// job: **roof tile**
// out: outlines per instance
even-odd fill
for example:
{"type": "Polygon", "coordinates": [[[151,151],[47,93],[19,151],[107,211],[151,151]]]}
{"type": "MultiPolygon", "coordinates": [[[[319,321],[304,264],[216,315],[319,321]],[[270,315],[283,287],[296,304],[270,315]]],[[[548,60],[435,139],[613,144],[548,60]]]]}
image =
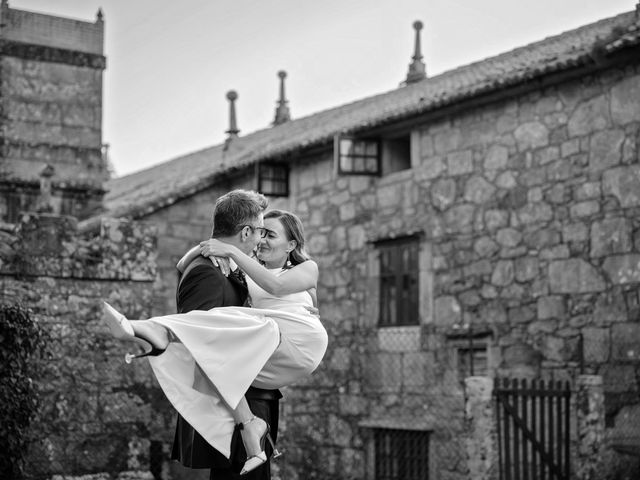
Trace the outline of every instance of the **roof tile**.
{"type": "Polygon", "coordinates": [[[140,217],[207,187],[219,175],[267,158],[272,158],[311,145],[330,141],[335,135],[370,128],[395,120],[436,110],[456,101],[547,74],[590,62],[594,47],[601,45],[607,54],[626,47],[640,45],[640,31],[634,11],[614,16],[475,63],[460,67],[409,85],[297,119],[234,139],[229,150],[224,151],[223,145],[217,145],[184,155],[147,169],[109,181],[106,185],[108,192],[105,198],[107,213],[113,216],[140,217]]]}

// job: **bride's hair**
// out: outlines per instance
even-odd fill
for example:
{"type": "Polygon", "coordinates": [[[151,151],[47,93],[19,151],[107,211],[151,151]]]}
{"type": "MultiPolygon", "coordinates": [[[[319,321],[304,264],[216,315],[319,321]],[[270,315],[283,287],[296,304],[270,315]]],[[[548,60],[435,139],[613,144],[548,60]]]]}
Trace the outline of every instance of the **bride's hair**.
{"type": "Polygon", "coordinates": [[[305,251],[304,229],[301,221],[296,215],[290,212],[282,210],[270,210],[264,214],[264,219],[274,218],[280,221],[284,228],[288,240],[295,240],[296,246],[289,254],[289,260],[284,268],[289,268],[310,259],[309,255],[305,251]]]}

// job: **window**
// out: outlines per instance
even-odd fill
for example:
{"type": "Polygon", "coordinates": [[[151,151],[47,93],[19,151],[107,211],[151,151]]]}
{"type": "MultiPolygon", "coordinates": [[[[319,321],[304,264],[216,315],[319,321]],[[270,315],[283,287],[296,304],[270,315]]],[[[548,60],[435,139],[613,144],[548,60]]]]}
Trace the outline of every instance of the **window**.
{"type": "Polygon", "coordinates": [[[336,137],[334,147],[335,158],[338,174],[345,175],[384,175],[411,168],[411,148],[412,142],[410,133],[400,135],[390,136],[384,136],[377,138],[336,137]]]}
{"type": "Polygon", "coordinates": [[[478,331],[470,331],[468,327],[461,331],[447,335],[447,341],[450,348],[454,349],[456,361],[457,375],[460,382],[464,382],[465,378],[471,376],[491,376],[491,371],[492,365],[490,355],[490,349],[492,332],[486,329],[482,329],[478,331]]]}
{"type": "Polygon", "coordinates": [[[338,174],[377,175],[380,173],[380,164],[379,141],[370,139],[359,139],[344,137],[336,138],[336,151],[338,174]]]}
{"type": "Polygon", "coordinates": [[[411,168],[411,142],[410,135],[407,134],[399,137],[383,139],[382,144],[382,170],[384,175],[411,168]]]}
{"type": "Polygon", "coordinates": [[[467,347],[465,348],[462,347],[457,349],[457,356],[458,378],[462,381],[469,376],[487,376],[489,371],[488,366],[488,354],[486,346],[476,346],[471,348],[467,347]]]}
{"type": "Polygon", "coordinates": [[[386,429],[374,429],[375,461],[375,480],[429,480],[429,432],[421,431],[386,429]]]}
{"type": "Polygon", "coordinates": [[[8,223],[16,223],[18,220],[20,211],[24,210],[23,209],[22,204],[23,200],[19,194],[13,193],[8,193],[5,198],[6,204],[6,216],[5,218],[8,223]]]}
{"type": "Polygon", "coordinates": [[[257,181],[258,185],[257,190],[264,195],[273,196],[281,196],[285,197],[289,195],[289,169],[288,164],[282,163],[259,163],[257,166],[257,181]]]}
{"type": "Polygon", "coordinates": [[[630,319],[636,319],[636,322],[640,317],[640,290],[635,289],[625,292],[624,296],[626,305],[628,310],[630,319]]]}
{"type": "Polygon", "coordinates": [[[419,325],[419,239],[415,236],[398,239],[381,241],[376,245],[379,250],[380,266],[380,296],[379,327],[394,326],[419,325]]]}
{"type": "Polygon", "coordinates": [[[18,223],[21,212],[30,211],[34,209],[37,203],[39,193],[38,189],[27,185],[6,184],[0,186],[0,212],[2,212],[2,221],[9,223],[18,223]]]}

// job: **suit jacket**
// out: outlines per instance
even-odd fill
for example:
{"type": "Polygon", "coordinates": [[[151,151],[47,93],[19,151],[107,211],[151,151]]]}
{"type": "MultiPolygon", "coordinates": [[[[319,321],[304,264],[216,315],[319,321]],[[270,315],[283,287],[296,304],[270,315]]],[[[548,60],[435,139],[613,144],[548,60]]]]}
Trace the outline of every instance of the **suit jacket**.
{"type": "MultiPolygon", "coordinates": [[[[198,257],[188,266],[178,286],[176,297],[178,313],[184,313],[194,310],[207,310],[215,307],[243,305],[248,297],[246,284],[231,276],[226,278],[208,259],[198,257]]],[[[172,454],[172,459],[179,460],[184,466],[192,468],[212,468],[211,478],[222,480],[239,478],[237,474],[247,457],[237,427],[232,440],[230,460],[212,447],[178,414],[172,454]]],[[[278,390],[266,390],[250,387],[246,397],[253,412],[269,422],[273,438],[277,434],[278,412],[278,400],[282,396],[278,390]]],[[[270,476],[269,462],[263,466],[242,477],[246,480],[269,480],[270,476]]]]}

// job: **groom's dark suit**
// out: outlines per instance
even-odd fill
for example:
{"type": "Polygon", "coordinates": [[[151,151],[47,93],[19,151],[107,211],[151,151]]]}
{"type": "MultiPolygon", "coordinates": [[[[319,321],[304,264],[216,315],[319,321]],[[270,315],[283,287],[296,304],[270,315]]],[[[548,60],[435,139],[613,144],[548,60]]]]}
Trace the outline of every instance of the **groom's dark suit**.
{"type": "MultiPolygon", "coordinates": [[[[237,474],[247,458],[237,427],[232,440],[231,449],[231,462],[206,442],[179,414],[171,457],[181,462],[184,466],[192,468],[211,468],[211,480],[224,480],[241,478],[245,480],[270,480],[270,467],[269,462],[246,475],[241,477],[237,474]]],[[[244,305],[247,297],[246,283],[236,276],[225,277],[208,259],[199,256],[186,268],[178,286],[176,298],[179,313],[185,313],[194,310],[207,310],[215,307],[244,305]]],[[[272,439],[277,435],[278,413],[278,402],[282,395],[278,390],[265,390],[251,387],[245,395],[254,414],[264,419],[270,424],[272,439]]]]}

